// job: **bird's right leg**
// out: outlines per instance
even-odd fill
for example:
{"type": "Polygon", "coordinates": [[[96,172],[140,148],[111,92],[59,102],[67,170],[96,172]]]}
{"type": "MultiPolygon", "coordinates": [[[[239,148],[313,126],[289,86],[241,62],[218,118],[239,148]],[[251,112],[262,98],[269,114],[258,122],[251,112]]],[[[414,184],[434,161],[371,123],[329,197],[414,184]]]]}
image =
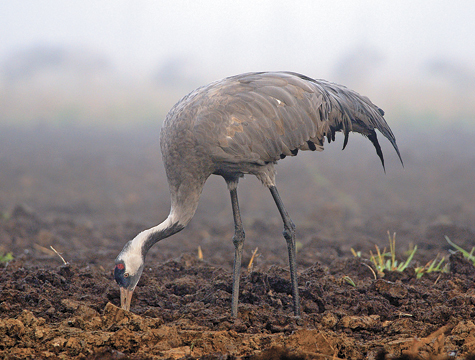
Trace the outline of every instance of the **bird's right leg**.
{"type": "Polygon", "coordinates": [[[235,233],[233,237],[233,243],[235,247],[235,253],[233,271],[232,305],[232,316],[237,318],[238,312],[238,304],[239,290],[241,267],[242,255],[245,237],[245,233],[242,224],[241,216],[238,202],[237,191],[237,183],[236,186],[231,188],[230,189],[231,200],[235,226],[235,233]]]}
{"type": "Polygon", "coordinates": [[[284,230],[283,235],[287,243],[291,278],[291,284],[293,301],[294,309],[294,315],[298,317],[300,316],[300,306],[296,265],[295,231],[295,226],[286,210],[275,185],[269,188],[272,195],[280,213],[284,224],[284,230]]]}

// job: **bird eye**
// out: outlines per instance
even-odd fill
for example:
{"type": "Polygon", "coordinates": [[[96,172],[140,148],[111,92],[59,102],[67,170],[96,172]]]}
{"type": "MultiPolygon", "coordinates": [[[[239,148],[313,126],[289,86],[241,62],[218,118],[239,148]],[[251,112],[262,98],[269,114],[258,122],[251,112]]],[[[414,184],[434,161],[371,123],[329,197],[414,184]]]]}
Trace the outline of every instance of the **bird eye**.
{"type": "Polygon", "coordinates": [[[128,273],[124,273],[124,277],[128,277],[130,275],[128,273]]]}

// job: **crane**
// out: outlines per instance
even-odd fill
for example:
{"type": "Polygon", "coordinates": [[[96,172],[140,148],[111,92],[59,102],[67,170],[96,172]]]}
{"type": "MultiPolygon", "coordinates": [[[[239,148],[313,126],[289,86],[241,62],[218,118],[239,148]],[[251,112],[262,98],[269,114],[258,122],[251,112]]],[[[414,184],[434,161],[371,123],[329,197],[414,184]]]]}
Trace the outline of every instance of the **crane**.
{"type": "Polygon", "coordinates": [[[365,97],[343,86],[323,80],[316,80],[300,74],[289,72],[254,72],[229,77],[199,88],[182,98],[168,113],[160,131],[160,145],[171,197],[171,208],[168,217],[161,223],[138,234],[134,239],[127,242],[115,261],[114,277],[120,288],[121,308],[129,310],[133,293],[143,271],[146,254],[154,244],[182,230],[194,216],[204,184],[211,174],[223,176],[230,193],[235,230],[232,240],[235,248],[234,257],[232,295],[232,316],[237,317],[242,254],[245,237],[239,206],[237,191],[239,179],[246,174],[255,175],[270,192],[276,204],[284,225],[283,235],[287,243],[290,269],[294,316],[300,316],[300,311],[296,264],[295,237],[295,226],[284,206],[275,183],[275,163],[287,156],[296,156],[299,150],[322,151],[325,139],[329,142],[334,141],[336,132],[342,132],[344,136],[343,150],[347,144],[350,131],[357,132],[367,137],[373,144],[384,168],[384,158],[375,130],[376,129],[387,138],[394,148],[402,164],[402,160],[394,135],[383,117],[384,112],[365,97]]]}

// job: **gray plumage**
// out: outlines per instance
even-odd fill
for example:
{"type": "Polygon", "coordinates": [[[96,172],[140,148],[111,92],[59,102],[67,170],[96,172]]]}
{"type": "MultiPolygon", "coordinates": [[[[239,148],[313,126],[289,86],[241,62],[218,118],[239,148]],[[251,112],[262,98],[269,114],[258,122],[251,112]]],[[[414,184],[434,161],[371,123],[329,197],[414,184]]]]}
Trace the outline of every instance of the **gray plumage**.
{"type": "MultiPolygon", "coordinates": [[[[297,155],[299,150],[322,150],[326,138],[328,142],[334,141],[336,131],[344,134],[344,149],[347,143],[350,132],[357,132],[367,137],[373,144],[384,168],[384,159],[375,130],[379,131],[390,141],[402,162],[394,135],[383,117],[384,112],[368,99],[343,86],[321,80],[315,80],[299,74],[288,72],[263,72],[243,74],[227,78],[197,89],[182,99],[170,110],[163,124],[160,136],[161,149],[170,189],[172,207],[167,223],[150,230],[139,242],[144,256],[154,243],[184,228],[194,215],[202,189],[207,178],[212,174],[224,176],[230,190],[236,231],[233,240],[236,248],[233,281],[232,313],[237,317],[237,300],[239,285],[240,266],[244,236],[237,198],[237,186],[239,178],[246,174],[254,174],[270,189],[284,222],[284,234],[288,245],[295,316],[299,314],[299,306],[295,256],[295,227],[285,209],[275,186],[275,173],[274,166],[279,159],[297,155]]],[[[122,264],[127,256],[125,248],[116,261],[122,264]]]]}
{"type": "Polygon", "coordinates": [[[177,167],[196,173],[199,168],[209,174],[216,173],[222,175],[230,172],[255,174],[265,185],[274,184],[273,164],[283,157],[296,155],[298,150],[322,150],[325,138],[330,142],[335,139],[335,133],[339,131],[344,133],[346,146],[349,132],[354,131],[369,137],[373,143],[384,166],[384,160],[375,132],[376,128],[390,141],[400,156],[393,133],[384,119],[383,112],[368,99],[342,86],[322,80],[314,80],[298,74],[283,72],[274,73],[251,73],[233,76],[198,89],[186,96],[171,109],[163,125],[161,136],[162,151],[167,167],[177,167]],[[191,163],[183,160],[184,154],[191,163]]]}

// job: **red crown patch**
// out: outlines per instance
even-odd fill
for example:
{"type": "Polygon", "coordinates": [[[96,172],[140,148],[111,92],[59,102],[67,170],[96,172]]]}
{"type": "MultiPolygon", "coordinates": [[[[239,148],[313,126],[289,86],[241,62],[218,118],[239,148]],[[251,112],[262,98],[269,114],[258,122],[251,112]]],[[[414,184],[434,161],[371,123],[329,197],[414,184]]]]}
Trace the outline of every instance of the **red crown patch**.
{"type": "Polygon", "coordinates": [[[120,270],[126,269],[125,268],[124,264],[120,263],[116,265],[116,268],[120,270]]]}

